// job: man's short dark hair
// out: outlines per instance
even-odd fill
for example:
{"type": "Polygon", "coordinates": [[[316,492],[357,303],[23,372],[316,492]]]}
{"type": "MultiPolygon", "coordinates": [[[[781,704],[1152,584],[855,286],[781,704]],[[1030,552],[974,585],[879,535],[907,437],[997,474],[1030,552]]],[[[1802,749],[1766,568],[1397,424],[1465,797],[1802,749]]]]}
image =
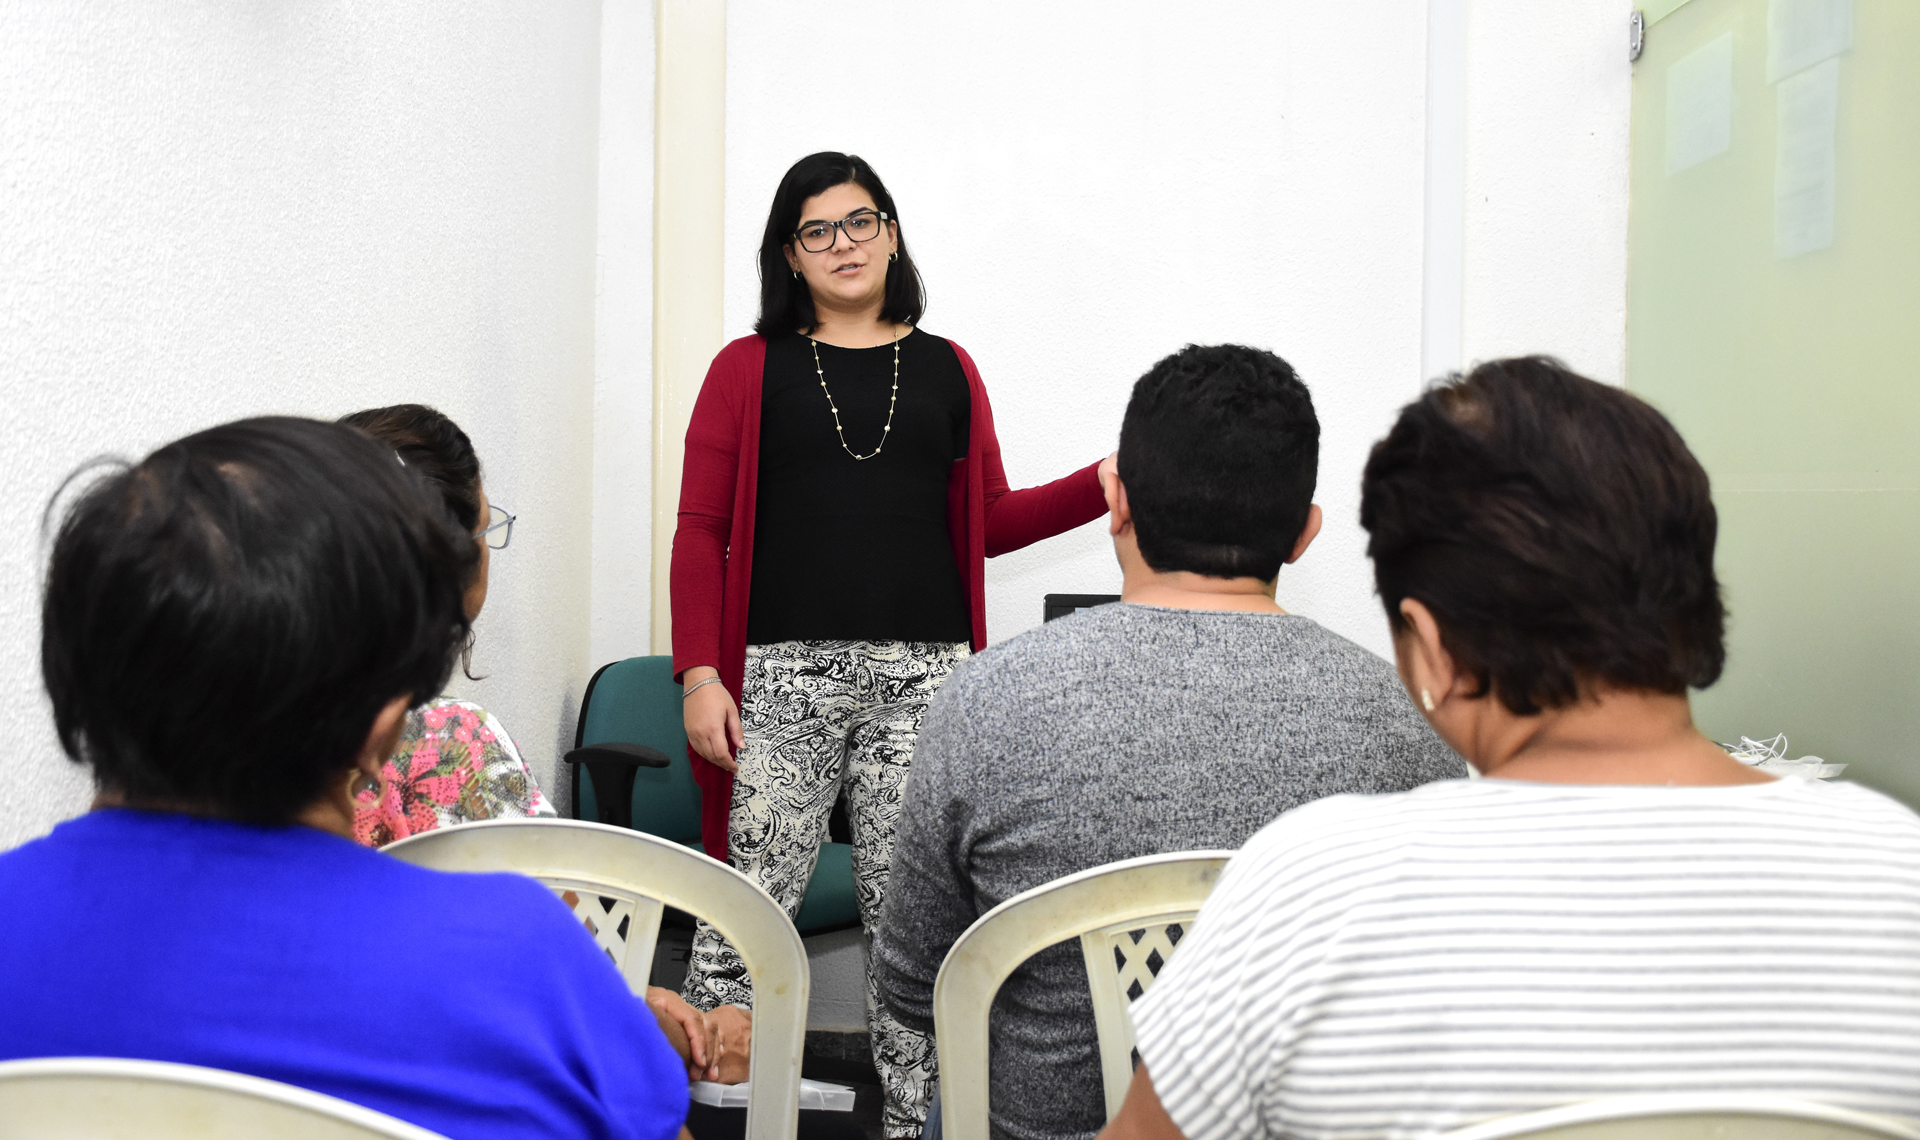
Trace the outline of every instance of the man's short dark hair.
{"type": "Polygon", "coordinates": [[[1118,470],[1126,491],[1141,556],[1152,569],[1164,573],[1184,571],[1220,578],[1253,577],[1267,582],[1275,579],[1306,524],[1317,479],[1319,425],[1309,392],[1289,365],[1273,353],[1240,345],[1189,346],[1155,364],[1135,385],[1121,427],[1118,470]]]}
{"type": "Polygon", "coordinates": [[[42,603],[42,668],[61,744],[70,757],[91,767],[98,785],[130,802],[260,823],[288,823],[346,775],[380,708],[399,695],[421,703],[439,693],[467,631],[461,596],[478,551],[430,488],[400,465],[391,449],[346,426],[292,418],[263,418],[223,425],[166,445],[133,467],[119,466],[84,490],[66,513],[54,541],[42,603]]]}
{"type": "Polygon", "coordinates": [[[1630,393],[1580,376],[1550,357],[1495,360],[1441,382],[1403,410],[1391,432],[1375,446],[1364,471],[1361,513],[1381,599],[1395,631],[1402,629],[1401,600],[1415,597],[1436,616],[1447,649],[1467,672],[1518,716],[1572,704],[1595,685],[1675,694],[1714,683],[1724,666],[1724,612],[1713,566],[1717,519],[1706,474],[1666,417],[1630,393]]]}

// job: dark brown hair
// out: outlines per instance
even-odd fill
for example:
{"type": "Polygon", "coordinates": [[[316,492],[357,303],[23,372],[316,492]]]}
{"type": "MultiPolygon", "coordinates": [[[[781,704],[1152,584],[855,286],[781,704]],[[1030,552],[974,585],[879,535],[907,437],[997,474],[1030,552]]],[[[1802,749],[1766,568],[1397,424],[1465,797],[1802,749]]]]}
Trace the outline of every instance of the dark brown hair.
{"type": "Polygon", "coordinates": [[[481,527],[480,508],[481,466],[469,437],[456,423],[435,408],[420,404],[401,404],[356,412],[341,418],[339,422],[360,429],[392,449],[414,474],[437,488],[454,517],[471,534],[481,527]]]}
{"type": "MultiPolygon", "coordinates": [[[[480,518],[481,464],[467,434],[449,417],[429,405],[401,404],[354,412],[337,421],[360,430],[390,448],[414,476],[437,491],[454,520],[471,536],[485,521],[480,518]]],[[[461,672],[471,681],[485,678],[472,672],[473,633],[470,629],[460,653],[461,672]]],[[[478,575],[478,560],[473,563],[473,574],[478,575]]]]}
{"type": "Polygon", "coordinates": [[[42,604],[41,665],[60,743],[71,758],[90,767],[98,785],[141,805],[269,824],[286,824],[344,778],[382,706],[401,694],[417,705],[439,693],[468,630],[461,597],[478,555],[475,544],[452,525],[435,492],[396,463],[390,449],[338,424],[278,417],[228,423],[163,446],[136,465],[89,465],[68,482],[93,478],[64,512],[53,545],[42,604]]]}
{"type": "Polygon", "coordinates": [[[1434,613],[1446,648],[1469,674],[1519,716],[1570,704],[1597,685],[1675,694],[1714,683],[1724,664],[1724,612],[1713,564],[1717,519],[1706,474],[1665,416],[1625,391],[1581,377],[1553,358],[1535,356],[1492,361],[1441,381],[1403,410],[1389,434],[1373,448],[1363,476],[1361,513],[1380,597],[1396,633],[1402,629],[1401,600],[1415,597],[1434,613]]]}

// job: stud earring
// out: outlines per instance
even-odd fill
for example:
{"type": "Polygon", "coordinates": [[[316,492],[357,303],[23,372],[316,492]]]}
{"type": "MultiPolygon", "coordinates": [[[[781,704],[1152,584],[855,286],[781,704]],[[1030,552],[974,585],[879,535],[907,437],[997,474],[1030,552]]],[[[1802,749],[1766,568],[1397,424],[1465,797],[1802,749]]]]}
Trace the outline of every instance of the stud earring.
{"type": "Polygon", "coordinates": [[[1430,693],[1427,689],[1422,688],[1420,692],[1422,704],[1425,711],[1430,712],[1435,711],[1435,705],[1430,693]]]}

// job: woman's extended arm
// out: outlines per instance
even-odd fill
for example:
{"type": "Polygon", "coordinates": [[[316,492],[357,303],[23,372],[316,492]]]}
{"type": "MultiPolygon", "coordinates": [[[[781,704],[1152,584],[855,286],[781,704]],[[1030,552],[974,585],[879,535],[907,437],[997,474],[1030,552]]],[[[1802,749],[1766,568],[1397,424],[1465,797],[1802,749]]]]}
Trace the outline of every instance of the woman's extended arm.
{"type": "Polygon", "coordinates": [[[1024,489],[1011,489],[1005,474],[991,412],[982,389],[981,413],[971,429],[980,433],[986,556],[993,557],[1016,550],[1101,517],[1108,510],[1097,471],[1105,459],[1048,483],[1024,489]]]}
{"type": "Polygon", "coordinates": [[[1029,488],[1009,490],[996,454],[984,473],[990,481],[996,478],[1002,489],[997,496],[991,489],[985,490],[986,534],[986,555],[992,558],[1016,550],[1099,518],[1108,511],[1097,474],[1099,461],[1054,481],[1029,488]]]}

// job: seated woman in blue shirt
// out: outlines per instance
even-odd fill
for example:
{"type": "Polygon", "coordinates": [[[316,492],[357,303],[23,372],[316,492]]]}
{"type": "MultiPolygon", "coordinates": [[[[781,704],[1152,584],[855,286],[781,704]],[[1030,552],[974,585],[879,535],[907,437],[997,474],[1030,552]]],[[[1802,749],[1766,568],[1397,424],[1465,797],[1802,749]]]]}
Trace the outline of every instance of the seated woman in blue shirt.
{"type": "Polygon", "coordinates": [[[42,670],[63,749],[92,772],[99,792],[93,811],[1,856],[0,1057],[111,1056],[189,1063],[254,1074],[352,1101],[460,1140],[565,1136],[667,1140],[682,1135],[688,1100],[685,1033],[634,996],[564,906],[530,878],[446,873],[413,867],[352,842],[356,798],[376,790],[408,710],[439,694],[468,631],[461,598],[478,556],[475,543],[389,448],[346,426],[274,417],[219,426],[162,447],[136,466],[99,475],[66,512],[53,546],[42,610],[42,670]]]}

